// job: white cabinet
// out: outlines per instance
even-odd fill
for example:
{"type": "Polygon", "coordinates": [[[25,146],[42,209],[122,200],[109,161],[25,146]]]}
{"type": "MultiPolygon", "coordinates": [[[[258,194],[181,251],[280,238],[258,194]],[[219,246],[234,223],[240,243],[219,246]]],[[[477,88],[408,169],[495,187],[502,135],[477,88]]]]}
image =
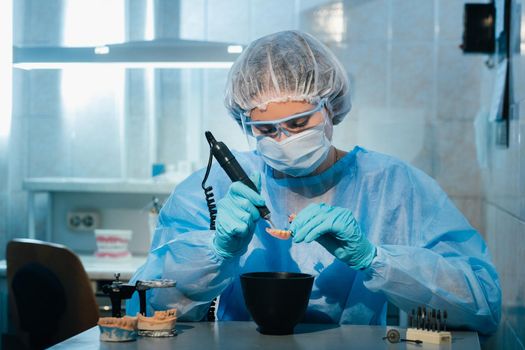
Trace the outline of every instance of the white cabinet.
{"type": "Polygon", "coordinates": [[[148,207],[154,197],[159,198],[161,202],[165,200],[186,174],[181,174],[180,178],[175,178],[173,182],[156,182],[152,180],[89,179],[67,178],[49,178],[25,179],[23,186],[28,193],[28,207],[29,237],[64,244],[79,254],[92,254],[95,250],[95,239],[93,231],[72,231],[67,224],[67,216],[69,212],[93,211],[98,213],[100,218],[100,228],[113,229],[126,229],[134,231],[129,246],[130,251],[136,255],[146,255],[149,250],[150,242],[149,212],[148,207]]]}

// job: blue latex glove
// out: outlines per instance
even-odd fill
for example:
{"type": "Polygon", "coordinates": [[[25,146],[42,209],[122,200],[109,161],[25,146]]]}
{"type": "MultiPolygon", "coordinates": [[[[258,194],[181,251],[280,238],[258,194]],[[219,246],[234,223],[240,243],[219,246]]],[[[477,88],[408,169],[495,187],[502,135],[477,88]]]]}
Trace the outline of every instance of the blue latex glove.
{"type": "MultiPolygon", "coordinates": [[[[230,187],[225,197],[218,201],[217,206],[216,231],[213,243],[216,253],[223,258],[229,258],[244,254],[255,230],[255,223],[260,217],[259,210],[255,207],[265,205],[265,201],[261,195],[240,182],[234,182],[230,187]]],[[[261,177],[259,173],[255,173],[250,178],[260,192],[261,186],[261,177]]]]}
{"type": "Polygon", "coordinates": [[[319,243],[333,255],[340,260],[346,263],[352,268],[357,270],[369,267],[376,254],[376,248],[362,233],[356,220],[350,210],[343,208],[330,206],[324,203],[319,204],[315,203],[309,205],[298,214],[291,224],[290,229],[294,235],[293,242],[297,243],[304,242],[309,243],[315,240],[319,243]]]}

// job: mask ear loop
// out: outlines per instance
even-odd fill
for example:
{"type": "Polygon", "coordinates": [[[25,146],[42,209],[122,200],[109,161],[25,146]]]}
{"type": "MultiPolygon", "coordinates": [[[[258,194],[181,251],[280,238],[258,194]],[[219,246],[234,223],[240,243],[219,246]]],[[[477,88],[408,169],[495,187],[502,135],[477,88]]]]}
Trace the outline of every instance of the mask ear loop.
{"type": "Polygon", "coordinates": [[[245,112],[240,112],[241,125],[243,134],[245,135],[246,144],[247,144],[249,150],[252,150],[252,146],[250,137],[254,137],[253,136],[248,130],[249,127],[251,131],[251,126],[246,125],[246,117],[244,113],[245,112]]]}
{"type": "Polygon", "coordinates": [[[326,136],[329,140],[331,144],[332,143],[333,135],[333,125],[332,120],[329,115],[330,113],[326,105],[326,103],[324,103],[323,107],[320,112],[321,112],[323,116],[324,130],[326,136]]]}

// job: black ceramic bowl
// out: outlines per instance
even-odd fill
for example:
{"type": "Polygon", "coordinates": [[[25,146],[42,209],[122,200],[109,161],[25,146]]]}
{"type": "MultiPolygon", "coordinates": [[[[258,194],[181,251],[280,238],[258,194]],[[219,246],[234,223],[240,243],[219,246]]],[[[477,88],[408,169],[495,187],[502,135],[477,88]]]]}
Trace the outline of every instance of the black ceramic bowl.
{"type": "Polygon", "coordinates": [[[307,308],[309,299],[313,284],[314,276],[307,274],[299,273],[277,272],[253,272],[240,275],[243,294],[246,306],[256,324],[260,333],[277,335],[292,334],[294,328],[299,322],[303,316],[307,308]]]}

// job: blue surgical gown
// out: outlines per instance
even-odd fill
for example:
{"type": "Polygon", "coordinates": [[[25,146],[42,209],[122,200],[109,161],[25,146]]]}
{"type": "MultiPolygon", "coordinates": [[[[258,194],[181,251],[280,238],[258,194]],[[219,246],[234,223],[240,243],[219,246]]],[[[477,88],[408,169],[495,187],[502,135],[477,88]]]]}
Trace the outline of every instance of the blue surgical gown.
{"type": "MultiPolygon", "coordinates": [[[[177,307],[180,320],[197,321],[203,319],[213,298],[218,297],[217,320],[250,320],[243,299],[239,276],[244,272],[265,271],[281,271],[309,273],[316,276],[304,322],[347,324],[386,325],[386,300],[407,312],[421,305],[448,310],[448,325],[489,333],[495,330],[500,320],[501,292],[497,274],[484,241],[432,178],[394,157],[356,147],[322,174],[300,178],[276,178],[256,152],[236,153],[236,158],[248,174],[262,172],[262,194],[272,214],[272,221],[280,228],[288,227],[287,216],[296,213],[314,201],[351,209],[362,231],[377,248],[377,255],[368,269],[356,271],[337,259],[316,242],[295,244],[290,240],[278,240],[265,232],[266,221],[259,220],[252,240],[245,255],[230,259],[223,259],[215,255],[212,246],[214,232],[209,230],[209,214],[201,184],[205,170],[197,171],[176,187],[160,212],[158,225],[146,263],[138,269],[131,281],[160,278],[177,280],[176,288],[152,289],[147,292],[148,313],[177,307]]],[[[231,183],[225,172],[214,162],[208,183],[213,186],[215,197],[218,201],[225,195],[231,183]]],[[[133,315],[139,310],[137,292],[127,304],[127,313],[133,315]]]]}

